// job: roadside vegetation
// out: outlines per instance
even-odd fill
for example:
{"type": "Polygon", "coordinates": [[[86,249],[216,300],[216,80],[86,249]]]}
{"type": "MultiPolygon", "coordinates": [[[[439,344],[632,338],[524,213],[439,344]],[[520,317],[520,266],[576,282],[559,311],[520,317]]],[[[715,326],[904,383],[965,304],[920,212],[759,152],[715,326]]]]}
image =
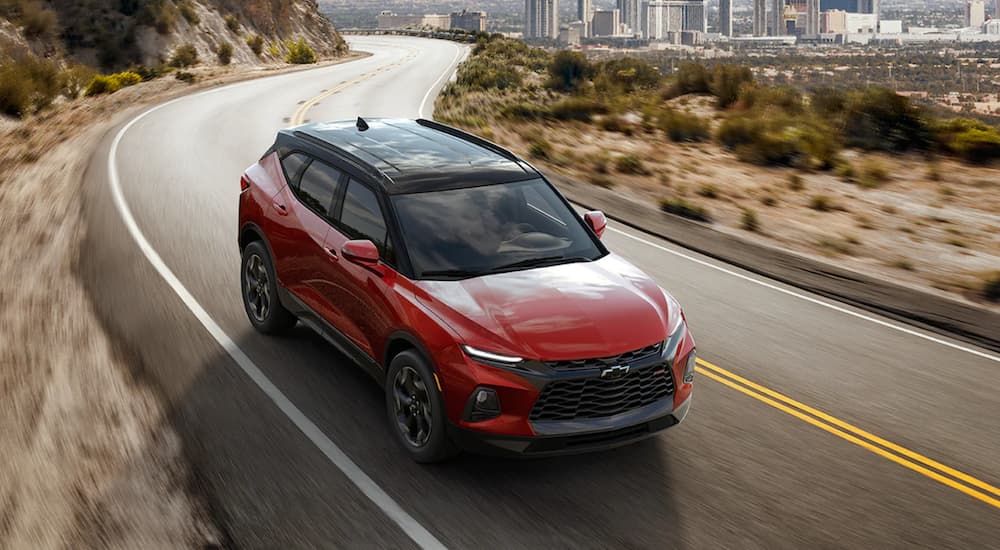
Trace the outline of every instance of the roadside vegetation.
{"type": "Polygon", "coordinates": [[[625,57],[591,59],[573,50],[551,52],[498,36],[481,36],[455,79],[438,97],[435,118],[477,133],[526,154],[544,167],[598,187],[641,196],[668,213],[766,238],[781,246],[871,264],[873,260],[912,279],[958,293],[974,286],[980,299],[988,294],[982,268],[1000,258],[1000,194],[1000,129],[988,123],[960,116],[944,117],[889,89],[878,87],[799,87],[762,80],[750,67],[736,64],[683,62],[670,71],[639,58],[625,57]],[[937,247],[943,247],[952,265],[933,265],[937,247]],[[923,220],[917,213],[922,210],[950,213],[923,220]],[[884,260],[902,255],[911,258],[904,263],[884,260]]]}

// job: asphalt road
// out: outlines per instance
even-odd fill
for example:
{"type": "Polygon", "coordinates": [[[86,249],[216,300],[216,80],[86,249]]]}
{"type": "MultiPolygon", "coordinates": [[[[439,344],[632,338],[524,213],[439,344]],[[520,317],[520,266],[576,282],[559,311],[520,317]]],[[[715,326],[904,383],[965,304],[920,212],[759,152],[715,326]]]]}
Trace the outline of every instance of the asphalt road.
{"type": "Polygon", "coordinates": [[[355,37],[353,46],[375,54],[351,63],[239,84],[175,101],[111,132],[95,153],[86,177],[87,240],[80,268],[104,320],[163,395],[197,472],[193,489],[205,494],[231,545],[246,548],[311,547],[592,548],[997,548],[1000,538],[1000,361],[995,355],[866,314],[727,267],[614,224],[605,239],[611,249],[645,269],[681,301],[705,362],[699,368],[693,409],[685,423],[650,441],[613,451],[569,458],[521,461],[465,455],[441,466],[414,465],[390,437],[379,390],[361,371],[307,329],[277,340],[253,333],[240,304],[235,222],[240,175],[291,121],[431,114],[434,91],[444,82],[464,50],[454,43],[395,37],[355,37]]]}

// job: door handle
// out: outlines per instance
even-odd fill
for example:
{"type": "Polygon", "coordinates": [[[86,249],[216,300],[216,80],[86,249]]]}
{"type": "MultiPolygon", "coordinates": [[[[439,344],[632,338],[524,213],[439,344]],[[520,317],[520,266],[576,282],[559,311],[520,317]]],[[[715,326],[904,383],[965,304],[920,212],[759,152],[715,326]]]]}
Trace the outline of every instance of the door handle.
{"type": "Polygon", "coordinates": [[[284,204],[274,201],[272,204],[278,214],[283,216],[288,214],[287,208],[284,204]]]}
{"type": "Polygon", "coordinates": [[[336,249],[334,248],[327,248],[325,249],[327,253],[327,254],[333,258],[334,260],[338,259],[338,255],[336,249]]]}

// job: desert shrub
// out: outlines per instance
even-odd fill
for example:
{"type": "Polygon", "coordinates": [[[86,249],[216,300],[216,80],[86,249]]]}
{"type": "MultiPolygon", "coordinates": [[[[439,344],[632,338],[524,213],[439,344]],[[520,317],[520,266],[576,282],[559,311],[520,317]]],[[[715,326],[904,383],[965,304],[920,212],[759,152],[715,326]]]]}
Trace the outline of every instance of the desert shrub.
{"type": "Polygon", "coordinates": [[[779,111],[784,114],[791,115],[802,115],[805,110],[804,98],[800,90],[788,86],[781,87],[745,87],[740,90],[739,99],[746,108],[761,111],[779,111]]]}
{"type": "Polygon", "coordinates": [[[793,173],[788,176],[788,188],[793,191],[799,192],[805,189],[804,181],[800,174],[793,173]]]}
{"type": "Polygon", "coordinates": [[[623,155],[615,159],[615,169],[619,172],[627,174],[634,174],[639,175],[646,174],[647,171],[641,159],[633,155],[623,155]]]}
{"type": "Polygon", "coordinates": [[[615,132],[624,134],[630,136],[633,134],[634,130],[633,126],[620,116],[614,115],[608,115],[601,118],[598,125],[602,129],[609,132],[615,132]]]}
{"type": "Polygon", "coordinates": [[[179,0],[178,4],[178,8],[181,15],[190,25],[198,25],[200,22],[200,18],[197,13],[195,6],[191,0],[179,0]]]}
{"type": "Polygon", "coordinates": [[[696,115],[674,110],[666,109],[658,116],[658,125],[670,140],[677,142],[698,142],[708,140],[710,132],[708,123],[696,115]]]}
{"type": "Polygon", "coordinates": [[[473,59],[465,64],[457,77],[456,81],[460,86],[464,86],[474,90],[502,90],[520,87],[523,80],[522,74],[515,66],[482,59],[473,59]]]}
{"type": "Polygon", "coordinates": [[[617,94],[629,94],[638,90],[653,89],[659,85],[662,79],[659,71],[648,63],[640,59],[629,57],[608,60],[601,63],[594,68],[594,83],[597,90],[604,93],[617,94]]]}
{"type": "Polygon", "coordinates": [[[955,118],[934,124],[932,128],[935,140],[940,148],[947,152],[957,155],[967,161],[977,163],[987,163],[1000,158],[1000,132],[996,127],[974,119],[955,118]]]}
{"type": "Polygon", "coordinates": [[[189,72],[183,71],[178,71],[174,74],[176,79],[189,84],[195,82],[196,78],[194,74],[189,72]]]}
{"type": "Polygon", "coordinates": [[[86,97],[114,93],[121,89],[121,83],[110,75],[95,75],[87,87],[85,93],[86,97]]]}
{"type": "Polygon", "coordinates": [[[724,109],[730,107],[738,100],[742,91],[747,88],[753,86],[754,82],[753,73],[748,67],[730,64],[718,64],[713,67],[711,81],[711,92],[717,97],[717,108],[724,109]]]}
{"type": "Polygon", "coordinates": [[[674,199],[664,199],[660,201],[660,206],[661,210],[667,213],[698,221],[707,222],[711,222],[711,218],[705,208],[699,205],[693,204],[686,201],[682,198],[676,198],[674,199]]]}
{"type": "Polygon", "coordinates": [[[819,121],[810,118],[762,113],[750,113],[728,117],[717,130],[716,137],[720,144],[736,152],[742,161],[764,165],[784,165],[823,170],[832,168],[839,160],[840,144],[836,137],[836,133],[819,121]]]}
{"type": "Polygon", "coordinates": [[[223,65],[230,65],[234,51],[233,45],[228,42],[223,42],[218,45],[216,52],[219,62],[223,65]]]}
{"type": "Polygon", "coordinates": [[[924,148],[930,144],[930,133],[922,113],[906,98],[888,89],[877,88],[852,94],[845,106],[843,135],[848,145],[870,150],[900,151],[924,148]]]}
{"type": "Polygon", "coordinates": [[[842,162],[836,166],[834,172],[836,176],[849,183],[853,182],[857,176],[857,172],[852,164],[848,162],[842,162]]]}
{"type": "Polygon", "coordinates": [[[130,70],[141,76],[143,81],[149,81],[163,76],[170,72],[170,68],[164,64],[153,66],[138,65],[133,67],[130,70]]]}
{"type": "Polygon", "coordinates": [[[171,57],[169,64],[174,67],[183,68],[196,65],[199,61],[197,49],[191,43],[186,43],[177,47],[171,57]]]}
{"type": "Polygon", "coordinates": [[[540,138],[530,142],[528,151],[530,156],[537,159],[547,159],[551,158],[552,152],[552,147],[550,143],[543,138],[540,138]]]}
{"type": "Polygon", "coordinates": [[[591,99],[579,97],[571,97],[552,104],[549,109],[549,115],[558,120],[573,120],[585,122],[590,122],[594,114],[606,114],[608,110],[606,105],[598,101],[591,99]]]}
{"type": "Polygon", "coordinates": [[[0,112],[11,116],[22,117],[33,114],[49,106],[63,88],[58,67],[51,61],[27,55],[0,61],[0,112]]]}
{"type": "Polygon", "coordinates": [[[143,7],[138,14],[138,20],[141,24],[153,26],[159,34],[166,35],[172,31],[180,14],[178,7],[171,0],[151,0],[144,3],[143,7]]]}
{"type": "Polygon", "coordinates": [[[710,76],[704,65],[696,62],[686,62],[681,64],[674,76],[673,82],[667,88],[664,95],[665,99],[671,99],[684,95],[694,93],[708,93],[711,91],[710,76]]]}
{"type": "Polygon", "coordinates": [[[246,38],[246,43],[251,50],[255,55],[260,56],[263,50],[264,41],[262,37],[258,34],[252,34],[246,38]]]}
{"type": "Polygon", "coordinates": [[[821,88],[814,91],[809,98],[811,107],[813,112],[822,117],[829,120],[838,119],[843,113],[846,107],[848,98],[846,93],[841,90],[833,88],[821,88]]]}
{"type": "Polygon", "coordinates": [[[861,175],[858,181],[859,185],[865,188],[872,188],[879,187],[890,180],[888,169],[882,164],[876,160],[867,160],[862,167],[861,175]]]}
{"type": "Polygon", "coordinates": [[[586,57],[580,52],[561,50],[555,54],[548,66],[549,79],[547,83],[548,87],[561,91],[571,92],[579,90],[586,81],[592,75],[593,69],[586,57]]]}
{"type": "Polygon", "coordinates": [[[764,131],[764,123],[758,118],[744,115],[742,116],[731,116],[725,119],[719,126],[716,133],[716,139],[722,145],[730,149],[735,149],[740,146],[750,144],[757,140],[764,131]]]}
{"type": "Polygon", "coordinates": [[[614,187],[614,182],[607,176],[603,174],[589,174],[589,180],[593,185],[607,189],[614,187]]]}
{"type": "Polygon", "coordinates": [[[514,120],[539,120],[547,116],[548,110],[536,104],[528,102],[517,102],[505,106],[499,114],[504,118],[514,120]]]}
{"type": "Polygon", "coordinates": [[[822,195],[815,195],[810,200],[809,206],[810,208],[819,212],[827,212],[835,209],[834,203],[828,196],[822,195]]]}
{"type": "Polygon", "coordinates": [[[756,232],[760,230],[760,223],[756,212],[752,209],[747,208],[742,211],[741,218],[741,228],[747,231],[756,232]]]}
{"type": "Polygon", "coordinates": [[[143,79],[141,75],[132,71],[125,71],[108,75],[98,75],[94,76],[88,85],[85,92],[85,96],[91,96],[114,93],[125,87],[131,86],[140,83],[143,79]]]}
{"type": "Polygon", "coordinates": [[[63,96],[70,100],[78,98],[88,85],[95,75],[95,71],[89,67],[84,65],[73,65],[64,70],[60,75],[62,92],[63,96]]]}
{"type": "Polygon", "coordinates": [[[705,184],[700,186],[696,192],[700,196],[711,199],[716,199],[719,195],[718,189],[715,185],[711,184],[705,184]]]}
{"type": "Polygon", "coordinates": [[[280,57],[281,53],[281,49],[278,43],[271,42],[268,47],[268,53],[272,58],[276,58],[280,57]]]}
{"type": "Polygon", "coordinates": [[[286,46],[288,50],[286,57],[286,62],[290,64],[311,64],[316,63],[317,59],[315,52],[306,42],[304,38],[300,37],[297,41],[289,41],[286,46]]]}
{"type": "Polygon", "coordinates": [[[227,14],[224,18],[225,25],[230,31],[234,33],[239,34],[241,25],[238,18],[233,14],[227,14]]]}
{"type": "Polygon", "coordinates": [[[58,35],[58,19],[55,11],[41,7],[37,2],[21,2],[21,11],[20,22],[23,28],[23,32],[27,38],[50,38],[58,35]]]}
{"type": "Polygon", "coordinates": [[[982,295],[988,300],[996,302],[1000,300],[1000,272],[996,272],[988,277],[983,286],[982,295]]]}

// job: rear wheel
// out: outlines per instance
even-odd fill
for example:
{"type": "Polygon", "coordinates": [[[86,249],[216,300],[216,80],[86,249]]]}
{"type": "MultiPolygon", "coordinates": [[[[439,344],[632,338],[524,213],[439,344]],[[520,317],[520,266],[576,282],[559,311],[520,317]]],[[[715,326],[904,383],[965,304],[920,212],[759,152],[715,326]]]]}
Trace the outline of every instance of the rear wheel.
{"type": "Polygon", "coordinates": [[[414,460],[421,463],[439,462],[457,454],[457,449],[447,436],[446,429],[446,418],[443,398],[437,387],[433,372],[424,358],[412,349],[397,354],[390,363],[386,389],[386,405],[391,429],[414,460]]]}
{"type": "Polygon", "coordinates": [[[296,317],[283,306],[278,298],[277,280],[274,274],[273,264],[266,248],[260,241],[253,241],[243,249],[241,268],[241,284],[244,306],[249,319],[255,329],[266,334],[278,334],[288,331],[296,322],[296,317]]]}

